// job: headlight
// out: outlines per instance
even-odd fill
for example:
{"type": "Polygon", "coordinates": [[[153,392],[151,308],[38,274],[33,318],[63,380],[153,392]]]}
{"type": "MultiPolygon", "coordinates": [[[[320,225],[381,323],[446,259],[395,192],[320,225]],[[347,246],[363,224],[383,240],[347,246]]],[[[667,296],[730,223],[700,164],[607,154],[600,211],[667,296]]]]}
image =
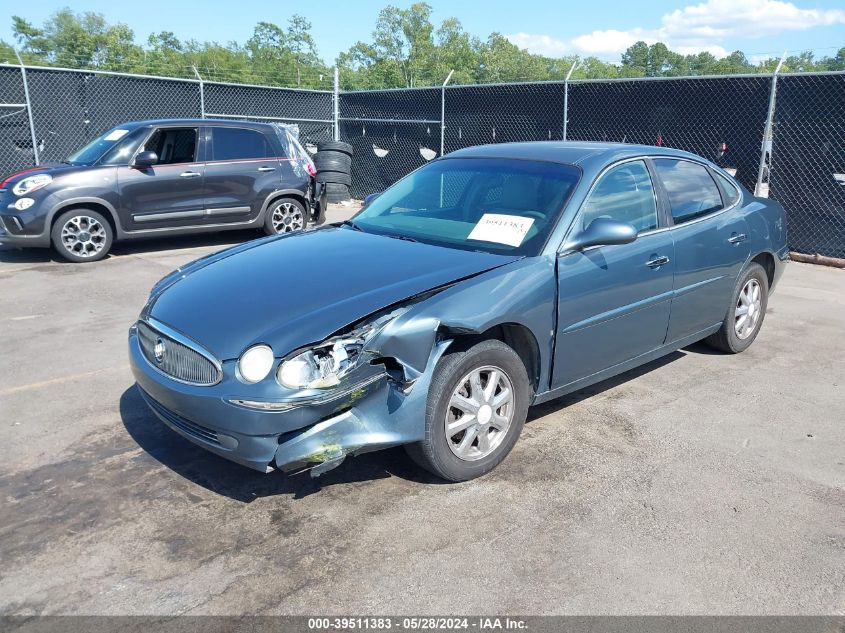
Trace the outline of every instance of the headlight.
{"type": "Polygon", "coordinates": [[[333,387],[339,383],[341,379],[359,364],[365,344],[389,322],[404,312],[408,307],[402,307],[380,316],[346,334],[333,338],[283,361],[277,370],[277,380],[282,386],[293,389],[317,389],[333,387]]]}
{"type": "Polygon", "coordinates": [[[274,364],[274,355],[272,349],[266,345],[260,344],[247,349],[241,356],[238,362],[238,371],[241,377],[245,382],[252,383],[258,382],[267,376],[274,364]]]}
{"type": "Polygon", "coordinates": [[[12,189],[13,193],[18,196],[23,196],[46,186],[52,181],[52,177],[47,174],[40,174],[25,178],[14,185],[12,189]]]}
{"type": "Polygon", "coordinates": [[[16,210],[22,211],[27,209],[33,205],[35,201],[31,198],[19,198],[13,205],[16,210]]]}

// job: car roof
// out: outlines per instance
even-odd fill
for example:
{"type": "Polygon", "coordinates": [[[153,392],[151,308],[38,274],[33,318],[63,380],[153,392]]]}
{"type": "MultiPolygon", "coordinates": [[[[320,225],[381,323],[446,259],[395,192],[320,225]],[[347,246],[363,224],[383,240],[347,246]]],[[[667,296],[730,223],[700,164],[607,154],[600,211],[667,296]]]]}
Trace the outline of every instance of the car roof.
{"type": "Polygon", "coordinates": [[[180,119],[173,119],[153,119],[127,122],[114,127],[129,129],[134,129],[145,126],[162,125],[219,126],[237,127],[260,130],[267,130],[273,124],[267,123],[243,120],[190,118],[180,119]]]}
{"type": "Polygon", "coordinates": [[[700,156],[677,149],[657,146],[619,143],[578,141],[536,141],[493,144],[470,147],[449,153],[445,158],[467,158],[472,157],[535,160],[590,167],[605,165],[620,159],[643,155],[681,157],[708,162],[700,156]]]}

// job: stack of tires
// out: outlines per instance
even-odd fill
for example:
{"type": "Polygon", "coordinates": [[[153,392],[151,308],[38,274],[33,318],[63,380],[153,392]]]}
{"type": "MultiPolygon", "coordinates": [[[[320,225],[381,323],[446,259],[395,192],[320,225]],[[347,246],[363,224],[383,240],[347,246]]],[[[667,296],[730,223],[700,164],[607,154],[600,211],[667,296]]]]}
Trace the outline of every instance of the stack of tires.
{"type": "Polygon", "coordinates": [[[318,152],[314,156],[314,161],[317,172],[316,180],[325,184],[328,202],[340,202],[351,199],[349,189],[351,182],[351,164],[353,149],[351,145],[337,141],[328,141],[317,144],[318,152]]]}

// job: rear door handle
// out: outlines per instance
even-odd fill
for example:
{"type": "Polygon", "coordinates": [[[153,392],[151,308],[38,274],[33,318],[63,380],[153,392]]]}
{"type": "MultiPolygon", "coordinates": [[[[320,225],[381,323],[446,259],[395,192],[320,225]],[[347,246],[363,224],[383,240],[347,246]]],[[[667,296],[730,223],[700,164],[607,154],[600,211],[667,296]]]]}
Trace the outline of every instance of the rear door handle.
{"type": "Polygon", "coordinates": [[[747,238],[746,234],[742,233],[738,234],[733,234],[727,241],[732,244],[740,243],[746,240],[747,238]]]}
{"type": "Polygon", "coordinates": [[[658,268],[669,263],[670,259],[666,256],[659,256],[654,259],[647,262],[646,265],[651,268],[658,268]]]}
{"type": "Polygon", "coordinates": [[[192,178],[201,176],[201,173],[197,172],[189,171],[185,171],[180,174],[180,177],[187,178],[192,178]]]}
{"type": "Polygon", "coordinates": [[[258,168],[259,173],[260,172],[268,172],[275,171],[275,167],[263,166],[258,168]]]}

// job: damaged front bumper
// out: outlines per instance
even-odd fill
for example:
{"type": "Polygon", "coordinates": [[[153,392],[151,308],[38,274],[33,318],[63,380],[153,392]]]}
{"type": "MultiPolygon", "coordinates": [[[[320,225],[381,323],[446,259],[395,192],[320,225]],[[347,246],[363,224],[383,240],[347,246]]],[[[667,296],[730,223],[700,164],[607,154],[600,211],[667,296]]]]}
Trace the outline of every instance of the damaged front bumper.
{"type": "Polygon", "coordinates": [[[365,378],[351,379],[348,384],[309,400],[268,401],[243,400],[236,392],[240,383],[223,365],[226,378],[217,385],[206,387],[188,385],[171,379],[152,368],[141,350],[137,335],[132,331],[129,338],[130,364],[141,394],[157,417],[173,430],[192,442],[224,458],[263,472],[279,468],[288,472],[313,467],[312,474],[318,474],[341,463],[348,456],[421,440],[424,436],[426,402],[433,369],[450,343],[445,340],[434,345],[424,372],[412,383],[398,381],[380,367],[372,367],[373,372],[365,378]]]}

